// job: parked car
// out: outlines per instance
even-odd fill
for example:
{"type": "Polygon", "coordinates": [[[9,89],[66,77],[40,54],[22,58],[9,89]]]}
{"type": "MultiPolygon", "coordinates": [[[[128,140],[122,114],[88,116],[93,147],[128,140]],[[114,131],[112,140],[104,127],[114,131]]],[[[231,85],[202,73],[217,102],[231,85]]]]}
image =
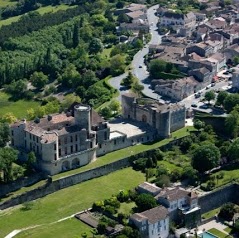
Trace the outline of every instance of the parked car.
{"type": "Polygon", "coordinates": [[[195,104],[193,104],[190,106],[196,108],[198,106],[195,104]]]}

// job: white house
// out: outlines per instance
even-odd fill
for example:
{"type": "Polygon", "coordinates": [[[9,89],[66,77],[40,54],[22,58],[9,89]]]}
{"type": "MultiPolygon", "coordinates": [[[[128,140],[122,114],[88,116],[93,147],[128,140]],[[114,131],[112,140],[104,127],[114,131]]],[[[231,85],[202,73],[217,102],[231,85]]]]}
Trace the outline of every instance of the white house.
{"type": "Polygon", "coordinates": [[[146,211],[145,211],[141,213],[137,213],[133,214],[130,218],[130,222],[134,224],[139,230],[142,238],[167,238],[169,234],[169,213],[167,209],[162,206],[159,206],[146,211]]]}

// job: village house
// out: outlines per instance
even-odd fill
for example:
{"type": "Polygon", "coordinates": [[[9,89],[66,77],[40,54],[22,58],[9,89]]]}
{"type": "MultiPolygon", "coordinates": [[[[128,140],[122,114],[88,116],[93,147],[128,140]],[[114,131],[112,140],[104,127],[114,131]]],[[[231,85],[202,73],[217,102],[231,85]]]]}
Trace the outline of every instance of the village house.
{"type": "Polygon", "coordinates": [[[236,89],[237,91],[239,88],[239,68],[234,68],[234,70],[232,74],[231,81],[232,79],[232,88],[236,89]]]}
{"type": "Polygon", "coordinates": [[[147,12],[147,6],[143,4],[140,4],[132,3],[126,6],[122,9],[116,9],[114,13],[116,15],[125,14],[133,12],[140,11],[144,13],[145,15],[147,12]]]}
{"type": "Polygon", "coordinates": [[[199,205],[198,204],[198,197],[196,193],[194,192],[189,192],[181,188],[176,187],[172,188],[166,188],[164,189],[157,195],[155,197],[159,204],[160,204],[167,208],[169,212],[170,216],[171,219],[177,221],[181,221],[180,223],[185,226],[188,227],[195,227],[201,220],[201,209],[199,205]]]}
{"type": "Polygon", "coordinates": [[[160,237],[161,238],[167,238],[169,235],[169,213],[167,209],[162,206],[159,206],[140,213],[136,213],[132,215],[129,219],[129,223],[134,224],[138,229],[142,237],[143,238],[156,238],[160,237]]]}
{"type": "Polygon", "coordinates": [[[162,84],[157,84],[155,87],[155,92],[156,92],[162,95],[169,97],[174,100],[179,101],[180,101],[196,92],[201,89],[201,86],[199,82],[193,77],[185,77],[185,78],[174,80],[164,80],[168,83],[162,84]]]}
{"type": "Polygon", "coordinates": [[[189,75],[191,76],[195,76],[193,77],[198,81],[203,83],[203,85],[207,85],[211,83],[212,81],[212,73],[205,67],[201,67],[203,68],[194,69],[189,71],[189,75]]]}

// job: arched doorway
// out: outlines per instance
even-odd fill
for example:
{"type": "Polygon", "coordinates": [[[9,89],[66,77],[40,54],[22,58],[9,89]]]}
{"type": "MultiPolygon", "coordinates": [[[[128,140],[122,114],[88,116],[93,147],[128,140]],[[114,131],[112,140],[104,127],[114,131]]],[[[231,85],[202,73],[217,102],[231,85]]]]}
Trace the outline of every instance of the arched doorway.
{"type": "Polygon", "coordinates": [[[65,171],[70,169],[70,165],[69,161],[64,161],[62,164],[62,171],[65,171]]]}
{"type": "Polygon", "coordinates": [[[79,167],[80,165],[80,160],[78,158],[74,158],[72,161],[72,167],[73,169],[79,167]]]}
{"type": "Polygon", "coordinates": [[[142,122],[148,123],[147,122],[147,117],[144,113],[144,115],[142,115],[142,122]]]}

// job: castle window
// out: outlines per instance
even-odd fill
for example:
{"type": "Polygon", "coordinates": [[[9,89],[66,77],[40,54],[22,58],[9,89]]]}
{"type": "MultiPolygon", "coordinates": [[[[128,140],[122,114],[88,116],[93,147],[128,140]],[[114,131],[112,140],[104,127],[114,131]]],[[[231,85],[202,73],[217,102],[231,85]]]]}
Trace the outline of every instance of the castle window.
{"type": "Polygon", "coordinates": [[[61,149],[58,150],[59,156],[61,156],[61,149]]]}
{"type": "Polygon", "coordinates": [[[102,146],[103,145],[99,144],[99,148],[102,148],[102,146]]]}
{"type": "Polygon", "coordinates": [[[54,159],[57,160],[57,157],[55,152],[54,157],[54,159]]]}
{"type": "Polygon", "coordinates": [[[32,143],[30,143],[30,150],[32,150],[32,143]]]}
{"type": "Polygon", "coordinates": [[[39,138],[37,136],[37,144],[39,142],[39,138]]]}
{"type": "Polygon", "coordinates": [[[73,153],[73,146],[71,146],[71,153],[73,153]]]}
{"type": "Polygon", "coordinates": [[[106,141],[107,139],[107,132],[105,130],[104,135],[106,141]]]}
{"type": "Polygon", "coordinates": [[[32,135],[30,133],[30,139],[32,139],[32,135]]]}
{"type": "Polygon", "coordinates": [[[67,137],[64,138],[64,143],[67,144],[67,137]]]}
{"type": "Polygon", "coordinates": [[[78,136],[76,134],[75,136],[75,141],[79,140],[78,139],[78,136]]]}
{"type": "Polygon", "coordinates": [[[33,141],[35,141],[35,136],[33,134],[33,141]]]}
{"type": "Polygon", "coordinates": [[[58,143],[60,144],[58,145],[61,145],[61,141],[60,138],[58,143]]]}
{"type": "Polygon", "coordinates": [[[78,150],[78,145],[76,143],[75,148],[76,153],[78,150]]]}
{"type": "Polygon", "coordinates": [[[93,146],[93,143],[91,141],[90,143],[90,148],[94,147],[93,146]]]}
{"type": "Polygon", "coordinates": [[[71,142],[73,142],[73,136],[71,136],[70,139],[71,142]]]}
{"type": "Polygon", "coordinates": [[[14,135],[14,131],[13,130],[11,131],[12,137],[14,135]]]}
{"type": "Polygon", "coordinates": [[[114,145],[116,145],[116,140],[114,140],[114,145]]]}
{"type": "Polygon", "coordinates": [[[14,140],[13,138],[11,142],[12,146],[14,146],[14,140]]]}
{"type": "Polygon", "coordinates": [[[67,147],[65,147],[65,155],[67,155],[67,147]]]}
{"type": "Polygon", "coordinates": [[[56,150],[56,144],[54,144],[54,150],[56,150]]]}

